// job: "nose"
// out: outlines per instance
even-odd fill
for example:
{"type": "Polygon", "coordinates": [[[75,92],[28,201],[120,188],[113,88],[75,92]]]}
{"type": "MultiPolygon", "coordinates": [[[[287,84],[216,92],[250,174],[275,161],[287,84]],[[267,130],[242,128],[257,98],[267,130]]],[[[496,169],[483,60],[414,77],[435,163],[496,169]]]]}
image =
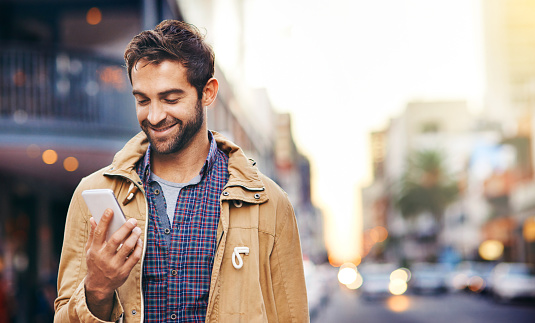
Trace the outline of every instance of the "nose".
{"type": "Polygon", "coordinates": [[[147,118],[150,124],[155,125],[166,119],[166,113],[164,107],[163,107],[159,102],[151,103],[151,104],[149,108],[149,112],[147,118]]]}

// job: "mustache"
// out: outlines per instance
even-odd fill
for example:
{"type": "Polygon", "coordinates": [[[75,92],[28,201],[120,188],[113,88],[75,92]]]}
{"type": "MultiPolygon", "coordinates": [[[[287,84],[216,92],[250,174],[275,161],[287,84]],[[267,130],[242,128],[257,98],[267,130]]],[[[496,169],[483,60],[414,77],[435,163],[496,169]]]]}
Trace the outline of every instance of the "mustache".
{"type": "Polygon", "coordinates": [[[171,117],[169,117],[153,125],[147,119],[143,120],[141,124],[143,128],[149,128],[160,129],[168,127],[173,125],[176,124],[182,125],[182,121],[178,119],[171,117]]]}

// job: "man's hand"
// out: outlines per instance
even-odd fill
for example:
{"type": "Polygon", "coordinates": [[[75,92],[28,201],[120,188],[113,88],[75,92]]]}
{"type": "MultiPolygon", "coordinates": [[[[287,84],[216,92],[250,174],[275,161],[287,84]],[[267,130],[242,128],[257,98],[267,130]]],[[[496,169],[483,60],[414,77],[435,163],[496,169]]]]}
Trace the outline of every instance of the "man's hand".
{"type": "Polygon", "coordinates": [[[85,279],[85,285],[87,304],[91,312],[97,317],[103,320],[109,320],[112,312],[114,291],[124,283],[128,277],[132,269],[141,257],[142,253],[141,229],[137,226],[137,221],[132,218],[130,219],[106,241],[107,231],[113,215],[112,209],[107,209],[98,224],[98,226],[93,218],[90,219],[91,225],[91,231],[86,245],[87,267],[87,275],[85,279]]]}

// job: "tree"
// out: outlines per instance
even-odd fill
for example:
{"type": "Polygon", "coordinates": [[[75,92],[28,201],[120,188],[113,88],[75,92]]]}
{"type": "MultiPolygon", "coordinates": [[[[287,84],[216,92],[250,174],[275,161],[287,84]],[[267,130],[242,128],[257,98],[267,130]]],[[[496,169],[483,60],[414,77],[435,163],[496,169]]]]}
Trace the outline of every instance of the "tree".
{"type": "Polygon", "coordinates": [[[407,219],[415,219],[426,212],[432,215],[438,230],[434,230],[430,236],[425,236],[430,240],[430,243],[436,243],[438,235],[442,227],[444,211],[448,205],[457,199],[459,192],[457,183],[453,180],[444,167],[443,156],[441,152],[434,150],[423,150],[410,154],[408,161],[408,166],[402,178],[399,182],[400,186],[395,205],[400,211],[403,217],[407,219]]]}

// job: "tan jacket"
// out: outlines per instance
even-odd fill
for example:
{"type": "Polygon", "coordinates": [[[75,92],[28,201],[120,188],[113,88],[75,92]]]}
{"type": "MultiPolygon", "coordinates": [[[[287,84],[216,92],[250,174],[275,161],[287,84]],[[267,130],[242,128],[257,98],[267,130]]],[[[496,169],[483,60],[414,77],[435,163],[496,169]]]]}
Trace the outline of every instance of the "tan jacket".
{"type": "MultiPolygon", "coordinates": [[[[221,196],[221,214],[217,236],[218,243],[213,266],[206,322],[309,322],[307,300],[300,243],[295,215],[286,193],[272,181],[259,172],[238,146],[214,132],[218,147],[229,156],[229,180],[221,196]],[[232,265],[232,255],[235,247],[249,247],[249,255],[240,254],[244,265],[238,270],[232,265]]],[[[117,153],[111,165],[83,179],[74,193],[67,216],[64,240],[58,276],[58,297],[55,302],[55,322],[103,322],[91,314],[85,301],[84,279],[87,269],[84,249],[90,229],[90,214],[81,196],[82,190],[96,188],[111,188],[121,203],[125,198],[132,182],[140,189],[131,202],[122,206],[127,218],[136,218],[139,226],[145,233],[142,241],[146,241],[148,216],[147,201],[135,165],[146,151],[148,145],[145,134],[139,133],[127,143],[123,149],[117,153]]],[[[142,260],[134,267],[127,280],[116,292],[112,321],[143,322],[143,303],[141,273],[145,253],[144,249],[142,260]]]]}

